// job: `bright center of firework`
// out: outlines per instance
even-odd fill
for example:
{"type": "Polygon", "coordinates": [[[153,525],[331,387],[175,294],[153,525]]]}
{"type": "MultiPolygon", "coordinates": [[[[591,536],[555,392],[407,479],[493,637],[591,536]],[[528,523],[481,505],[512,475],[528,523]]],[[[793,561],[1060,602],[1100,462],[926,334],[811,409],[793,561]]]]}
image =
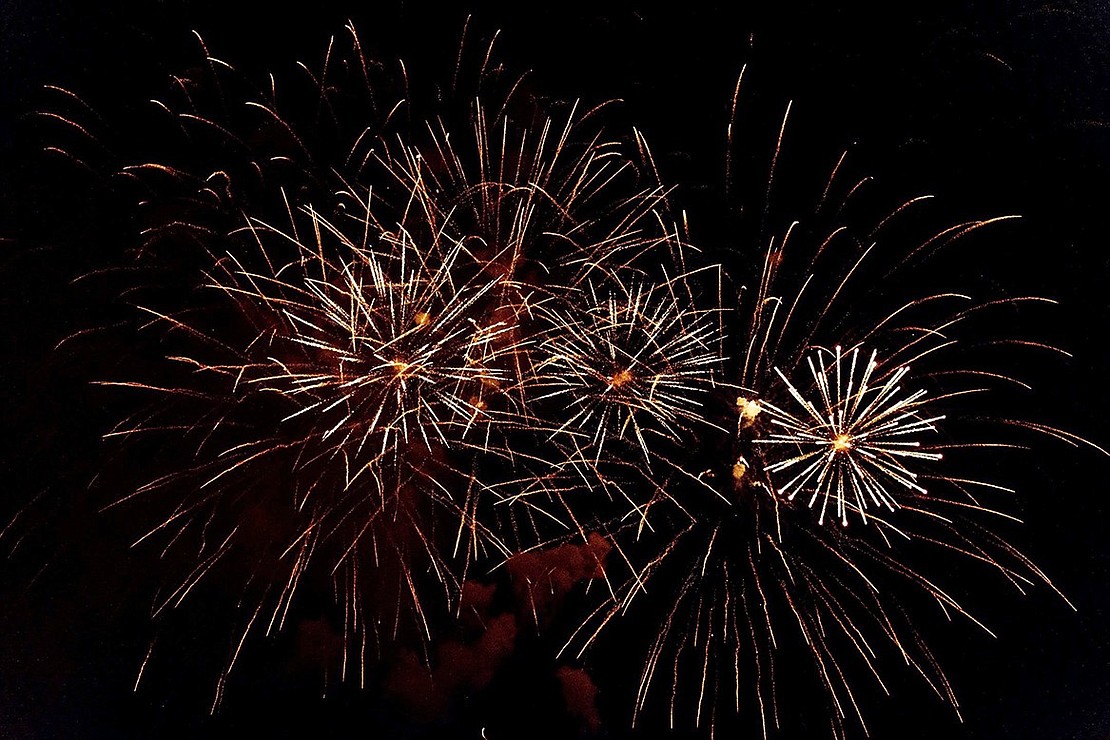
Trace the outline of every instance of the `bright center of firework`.
{"type": "Polygon", "coordinates": [[[619,371],[612,376],[609,381],[610,386],[614,388],[618,388],[629,383],[634,380],[634,377],[630,370],[626,368],[619,371]]]}
{"type": "Polygon", "coordinates": [[[430,315],[426,312],[418,312],[414,318],[414,322],[416,325],[421,327],[426,326],[430,323],[431,319],[430,315]]]}
{"type": "Polygon", "coordinates": [[[869,507],[884,507],[892,512],[900,505],[896,496],[900,489],[910,495],[927,493],[918,482],[917,462],[940,460],[941,454],[922,451],[917,435],[937,429],[933,424],[944,416],[929,416],[925,391],[906,392],[901,384],[910,370],[904,366],[884,374],[873,352],[869,361],[861,362],[858,348],[845,355],[838,346],[833,353],[823,350],[807,362],[813,383],[809,393],[804,393],[779,370],[775,369],[796,405],[791,412],[765,401],[761,406],[770,418],[770,432],[753,442],[769,446],[763,456],[779,494],[792,501],[800,491],[807,495],[809,508],[821,501],[819,523],[823,523],[830,502],[834,504],[836,517],[846,527],[849,511],[857,513],[866,523],[869,507]]]}
{"type": "Polygon", "coordinates": [[[732,470],[732,476],[735,483],[739,484],[746,476],[748,468],[747,461],[741,456],[734,464],[732,470]]]}
{"type": "Polygon", "coordinates": [[[391,363],[391,366],[397,376],[403,377],[408,375],[411,368],[410,364],[401,360],[397,360],[391,363]]]}
{"type": "Polygon", "coordinates": [[[738,397],[736,402],[740,415],[743,426],[750,426],[762,411],[762,407],[758,400],[752,400],[742,397],[738,397]]]}

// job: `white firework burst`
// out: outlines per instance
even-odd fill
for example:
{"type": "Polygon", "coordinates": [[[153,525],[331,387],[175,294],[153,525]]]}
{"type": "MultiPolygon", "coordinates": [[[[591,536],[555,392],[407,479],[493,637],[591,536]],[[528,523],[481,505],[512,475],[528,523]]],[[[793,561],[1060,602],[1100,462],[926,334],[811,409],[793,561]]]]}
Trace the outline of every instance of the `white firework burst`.
{"type": "Polygon", "coordinates": [[[540,306],[538,311],[551,328],[539,349],[543,359],[537,366],[537,385],[543,393],[537,400],[552,398],[564,402],[567,414],[554,433],[591,448],[590,454],[581,449],[579,456],[597,462],[608,439],[630,440],[648,462],[652,455],[651,437],[678,440],[682,431],[699,419],[704,392],[712,385],[714,368],[720,364],[718,329],[709,312],[695,308],[676,288],[680,280],[672,280],[660,286],[631,285],[603,294],[591,283],[587,286],[585,306],[540,306]]]}
{"type": "Polygon", "coordinates": [[[253,233],[270,232],[295,243],[300,251],[293,263],[274,270],[273,275],[248,271],[236,264],[212,284],[243,302],[263,306],[258,338],[251,344],[254,356],[235,370],[241,381],[292,400],[299,407],[282,422],[310,414],[318,442],[355,458],[364,448],[377,458],[417,437],[425,447],[471,442],[472,430],[479,428],[478,444],[486,446],[495,417],[485,398],[511,381],[505,359],[521,349],[511,322],[489,318],[499,305],[489,297],[500,281],[480,276],[460,279],[465,257],[458,243],[423,251],[406,233],[384,234],[378,246],[360,245],[348,239],[341,228],[308,211],[314,230],[334,236],[344,257],[332,260],[314,252],[323,247],[306,245],[263,224],[252,224],[253,233]]]}
{"type": "Polygon", "coordinates": [[[820,503],[819,523],[823,524],[831,502],[842,525],[847,526],[852,510],[866,523],[868,507],[875,506],[894,511],[898,506],[897,489],[926,494],[912,465],[920,461],[938,461],[942,454],[923,450],[920,435],[937,430],[934,424],[945,416],[930,414],[926,390],[906,391],[901,384],[911,370],[906,366],[878,375],[877,352],[873,351],[867,361],[861,363],[859,347],[846,354],[837,346],[830,366],[822,352],[806,361],[814,384],[813,398],[805,396],[779,368],[774,369],[801,410],[795,414],[765,400],[760,404],[769,417],[771,430],[755,443],[791,446],[795,453],[766,467],[780,494],[792,501],[799,493],[808,494],[810,509],[820,503]]]}

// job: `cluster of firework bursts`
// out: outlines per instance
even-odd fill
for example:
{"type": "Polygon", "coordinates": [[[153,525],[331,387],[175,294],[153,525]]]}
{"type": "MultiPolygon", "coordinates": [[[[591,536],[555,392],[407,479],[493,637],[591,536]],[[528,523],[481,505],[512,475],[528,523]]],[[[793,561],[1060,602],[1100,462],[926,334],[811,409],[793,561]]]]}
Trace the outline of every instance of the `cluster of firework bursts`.
{"type": "MultiPolygon", "coordinates": [[[[956,561],[981,564],[1021,588],[1048,579],[989,527],[1004,515],[988,502],[1002,487],[962,471],[970,453],[1014,445],[1000,432],[1018,425],[1075,443],[1082,440],[1049,427],[1009,419],[977,433],[965,419],[988,387],[1022,382],[989,368],[965,364],[961,332],[986,313],[1033,298],[978,304],[958,294],[903,296],[886,310],[859,285],[874,278],[881,231],[920,199],[903,204],[870,233],[859,234],[832,219],[828,229],[794,225],[713,259],[695,243],[640,134],[612,138],[599,123],[603,110],[542,110],[483,53],[471,92],[463,62],[441,107],[424,117],[411,101],[408,78],[369,61],[351,30],[301,88],[251,88],[231,67],[206,53],[205,65],[174,81],[177,100],[159,102],[171,154],[117,168],[125,181],[142,189],[143,241],[133,264],[144,277],[127,291],[164,358],[143,376],[104,379],[104,384],[133,390],[143,402],[109,436],[135,446],[154,438],[155,475],[110,505],[161,512],[140,541],[161,543],[160,557],[182,571],[157,601],[156,614],[179,606],[216,571],[242,575],[241,622],[212,707],[249,636],[277,633],[303,591],[333,593],[342,632],[341,675],[365,683],[366,673],[397,640],[429,657],[439,629],[457,617],[465,588],[519,558],[578,543],[596,556],[592,605],[567,633],[562,656],[574,660],[625,622],[655,625],[641,651],[635,721],[694,722],[711,730],[732,715],[753,716],[767,735],[779,724],[790,671],[811,675],[822,688],[834,734],[864,722],[858,694],[883,685],[887,660],[901,662],[954,707],[954,694],[914,622],[931,607],[976,620],[937,579],[956,561]]],[[[899,254],[894,263],[989,224],[985,220],[952,227],[899,254]]],[[[87,133],[79,114],[50,114],[74,133],[87,133]]],[[[839,165],[825,192],[856,192],[840,186],[839,165]]]]}

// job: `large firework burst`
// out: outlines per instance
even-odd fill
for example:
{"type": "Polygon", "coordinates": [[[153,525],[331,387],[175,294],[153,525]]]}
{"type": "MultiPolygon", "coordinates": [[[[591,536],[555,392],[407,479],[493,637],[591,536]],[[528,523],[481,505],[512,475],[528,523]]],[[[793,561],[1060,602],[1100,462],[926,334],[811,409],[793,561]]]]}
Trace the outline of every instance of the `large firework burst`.
{"type": "MultiPolygon", "coordinates": [[[[1049,579],[995,531],[995,522],[1012,518],[989,501],[1012,490],[966,471],[974,454],[1021,446],[1004,434],[1014,424],[1074,442],[1081,440],[1051,427],[1011,420],[984,427],[969,422],[977,414],[974,399],[999,386],[1028,386],[1010,374],[984,367],[963,347],[968,324],[999,309],[1041,299],[1021,298],[975,303],[962,294],[940,293],[907,298],[883,293],[909,259],[1002,219],[974,221],[947,228],[882,264],[876,247],[882,231],[925,198],[898,205],[872,232],[858,232],[836,215],[828,227],[792,223],[781,236],[768,237],[758,281],[734,303],[723,304],[726,340],[715,392],[706,400],[690,444],[660,452],[639,468],[640,481],[622,483],[634,504],[615,537],[630,574],[567,643],[579,654],[627,617],[657,625],[646,652],[636,696],[636,720],[680,722],[684,713],[714,733],[747,712],[767,736],[800,708],[792,690],[801,674],[814,678],[828,700],[826,716],[833,735],[844,736],[853,722],[865,729],[865,677],[886,692],[889,662],[902,663],[955,709],[958,702],[922,626],[931,612],[960,615],[989,631],[944,579],[969,564],[981,564],[1021,590],[1049,579]],[[798,241],[812,240],[808,259],[798,241]]],[[[993,337],[985,344],[1053,349],[1026,337],[993,337]]],[[[833,190],[843,157],[824,191],[833,190]]],[[[863,181],[846,189],[851,199],[863,181]]]]}
{"type": "MultiPolygon", "coordinates": [[[[559,313],[582,296],[616,295],[632,278],[647,280],[644,263],[667,261],[678,247],[663,212],[665,196],[640,138],[614,140],[572,105],[555,117],[524,107],[512,118],[514,81],[491,113],[485,95],[452,116],[448,110],[401,122],[397,106],[366,105],[358,125],[329,123],[330,138],[311,148],[320,131],[278,107],[275,89],[246,99],[244,109],[263,115],[261,131],[225,100],[244,85],[210,56],[201,76],[221,78],[214,113],[204,112],[205,83],[178,78],[188,106],[157,105],[189,132],[199,155],[180,162],[125,163],[119,171],[143,188],[144,243],[137,262],[152,284],[131,286],[129,295],[168,351],[150,377],[104,381],[158,397],[108,435],[135,444],[145,438],[162,439],[162,472],[113,505],[144,507],[154,498],[170,503],[140,541],[164,538],[166,560],[185,565],[181,577],[158,602],[159,615],[222,571],[245,571],[241,624],[215,700],[251,631],[279,631],[299,592],[332,590],[342,612],[343,676],[355,666],[362,682],[371,652],[410,630],[426,644],[455,610],[473,562],[492,567],[539,537],[533,509],[494,505],[489,493],[520,477],[515,466],[552,459],[542,448],[558,422],[537,419],[543,379],[552,377],[551,347],[581,320],[559,313]]],[[[333,48],[312,85],[336,110],[360,95],[383,96],[353,30],[344,53],[333,48]]],[[[652,320],[684,321],[689,309],[653,303],[652,320]]],[[[655,351],[653,362],[683,362],[655,351]]],[[[653,392],[674,399],[668,385],[653,392]]],[[[478,82],[486,85],[486,55],[478,82]]]]}
{"type": "MultiPolygon", "coordinates": [[[[883,266],[872,268],[885,227],[922,200],[906,201],[866,234],[839,221],[844,208],[817,209],[833,221],[739,241],[765,248],[755,276],[737,275],[728,251],[718,265],[697,250],[669,212],[669,196],[640,134],[613,140],[598,123],[602,108],[553,112],[520,100],[520,85],[481,59],[474,101],[417,112],[403,64],[398,84],[367,58],[353,30],[296,94],[280,96],[275,81],[257,90],[208,53],[200,73],[174,80],[181,99],[157,104],[187,143],[176,157],[128,160],[114,169],[142,189],[139,281],[125,292],[159,336],[149,375],[105,382],[141,392],[144,406],[109,435],[139,446],[146,437],[162,440],[155,475],[112,504],[159,509],[141,541],[162,540],[162,557],[181,570],[154,610],[163,615],[227,569],[240,588],[235,635],[214,703],[250,634],[279,631],[303,591],[328,591],[338,605],[343,637],[341,673],[364,677],[373,651],[413,638],[428,656],[438,627],[452,624],[469,574],[495,570],[515,555],[578,540],[609,556],[606,596],[566,643],[581,651],[612,633],[627,615],[654,626],[639,674],[633,721],[644,721],[660,697],[673,726],[684,712],[713,731],[749,708],[766,736],[781,724],[795,674],[817,680],[834,735],[863,724],[866,676],[883,691],[888,662],[901,662],[953,707],[957,699],[918,624],[933,606],[983,625],[941,580],[947,563],[977,562],[1020,588],[1049,579],[991,528],[1003,514],[988,499],[1003,487],[965,472],[949,458],[1015,445],[971,430],[972,400],[990,384],[1022,382],[962,358],[958,335],[978,317],[1028,298],[976,304],[952,292],[889,299],[883,266]]],[[[1000,219],[961,223],[888,260],[894,266],[1000,219]]],[[[1072,441],[1078,438],[1043,425],[1006,421],[1072,441]]],[[[842,159],[825,188],[824,206],[837,185],[842,159]]],[[[70,132],[86,128],[55,113],[70,132]]]]}

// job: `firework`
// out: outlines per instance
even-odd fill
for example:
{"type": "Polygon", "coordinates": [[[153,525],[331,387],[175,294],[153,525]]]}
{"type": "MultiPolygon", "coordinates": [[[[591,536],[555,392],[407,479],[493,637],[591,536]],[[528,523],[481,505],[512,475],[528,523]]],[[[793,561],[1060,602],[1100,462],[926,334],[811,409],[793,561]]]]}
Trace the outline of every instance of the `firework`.
{"type": "MultiPolygon", "coordinates": [[[[902,395],[901,383],[909,372],[907,367],[899,368],[879,385],[871,384],[878,365],[875,352],[861,364],[857,348],[845,359],[839,346],[835,350],[832,368],[826,368],[823,355],[807,361],[818,396],[817,403],[804,397],[779,369],[775,371],[800,409],[800,417],[765,401],[761,408],[766,412],[773,429],[766,437],[754,440],[757,444],[786,444],[795,454],[767,466],[767,472],[781,481],[801,468],[791,479],[775,485],[780,495],[792,501],[800,491],[812,492],[807,504],[811,508],[821,500],[819,523],[823,525],[830,500],[835,501],[835,515],[847,526],[849,509],[859,513],[865,522],[869,505],[895,510],[898,501],[887,489],[908,489],[924,495],[927,491],[916,482],[919,476],[908,465],[921,460],[938,461],[942,454],[922,451],[917,437],[927,431],[936,431],[934,424],[945,416],[922,417],[922,412],[927,406],[925,390],[902,395]]],[[[750,401],[740,413],[750,423],[755,421],[750,401]]]]}
{"type": "MultiPolygon", "coordinates": [[[[725,343],[712,393],[705,395],[689,446],[655,451],[634,472],[625,464],[621,489],[633,505],[613,530],[625,578],[612,566],[613,596],[586,619],[564,648],[580,656],[626,618],[657,625],[640,672],[633,721],[681,723],[684,714],[714,734],[747,714],[767,737],[803,704],[793,693],[801,674],[813,678],[827,699],[826,719],[834,736],[847,736],[853,723],[865,730],[866,681],[885,693],[891,659],[920,677],[940,699],[958,709],[956,696],[926,638],[928,614],[959,615],[990,632],[939,578],[966,563],[978,563],[1020,589],[1050,580],[996,532],[995,522],[1013,518],[989,504],[990,495],[1013,490],[961,471],[958,459],[1017,445],[999,434],[1012,423],[1036,429],[1040,426],[1006,420],[985,433],[964,420],[977,414],[974,400],[995,386],[1028,385],[1008,374],[980,367],[958,338],[975,319],[1006,306],[1042,299],[1016,298],[970,305],[968,296],[944,292],[908,299],[893,292],[894,307],[870,319],[864,314],[891,299],[874,288],[919,254],[1003,219],[976,221],[951,227],[898,254],[884,268],[875,245],[881,232],[924,199],[912,199],[897,208],[871,232],[856,233],[836,215],[827,229],[795,223],[768,244],[754,290],[738,289],[739,302],[722,306],[725,343]],[[808,258],[800,245],[804,233],[814,242],[808,258]]],[[[1026,339],[999,338],[987,344],[1052,347],[1026,339]]],[[[1048,434],[1076,442],[1075,436],[1045,427],[1048,434]]],[[[843,157],[824,192],[834,187],[843,157]]]]}
{"type": "MultiPolygon", "coordinates": [[[[431,618],[424,612],[429,579],[447,605],[456,600],[468,563],[487,548],[505,552],[505,546],[477,519],[474,487],[466,482],[515,412],[502,387],[512,386],[512,358],[522,347],[509,336],[514,327],[501,319],[474,320],[499,314],[489,298],[499,282],[464,280],[461,249],[419,251],[407,238],[379,235],[374,244],[349,242],[341,228],[308,211],[304,217],[318,238],[307,246],[289,234],[252,222],[248,229],[269,269],[257,271],[244,267],[245,258],[230,255],[216,265],[206,286],[222,295],[226,323],[207,330],[159,312],[158,321],[185,335],[195,351],[170,358],[192,370],[188,382],[161,389],[137,381],[113,383],[181,400],[157,414],[174,420],[173,429],[209,429],[195,449],[196,464],[149,483],[141,493],[169,489],[182,498],[171,515],[151,530],[168,535],[171,546],[192,543],[189,533],[226,526],[226,534],[207,544],[202,533],[198,567],[172,595],[178,604],[210,566],[229,553],[261,546],[263,563],[259,576],[270,586],[281,584],[268,625],[277,630],[310,563],[334,577],[351,622],[347,625],[354,665],[365,665],[368,635],[381,620],[364,614],[410,611],[427,637],[431,618]],[[271,238],[296,248],[288,261],[275,260],[271,238]],[[270,523],[261,525],[259,507],[270,523]]],[[[167,425],[148,420],[112,433],[127,438],[166,430],[167,425]]]]}
{"type": "MultiPolygon", "coordinates": [[[[877,246],[892,224],[925,199],[907,200],[867,232],[840,220],[866,179],[841,187],[841,157],[812,219],[768,237],[766,202],[757,236],[739,243],[765,245],[757,275],[736,275],[734,254],[698,250],[671,210],[671,197],[640,134],[614,140],[600,124],[605,108],[542,110],[482,54],[473,96],[456,93],[430,111],[420,111],[403,64],[394,78],[366,56],[353,29],[298,89],[279,95],[276,80],[257,89],[207,52],[202,70],[174,80],[178,98],[156,104],[173,131],[169,155],[104,164],[66,153],[92,169],[105,166],[142,191],[135,281],[123,290],[158,339],[133,376],[103,382],[140,393],[143,407],[109,434],[132,448],[154,445],[153,476],[110,504],[158,514],[136,544],[163,543],[161,556],[178,575],[153,610],[161,618],[213,582],[236,594],[230,654],[217,686],[214,709],[250,635],[281,631],[305,593],[329,595],[342,636],[339,676],[367,682],[368,664],[392,647],[405,652],[403,676],[430,669],[436,632],[454,625],[471,574],[540,569],[543,550],[564,558],[591,555],[561,577],[558,599],[518,585],[537,624],[579,580],[604,580],[602,602],[578,621],[563,656],[603,643],[627,615],[654,626],[638,678],[633,722],[655,721],[658,704],[673,727],[687,714],[712,733],[750,715],[767,737],[795,707],[820,703],[835,736],[864,723],[864,693],[885,685],[889,662],[902,663],[949,705],[958,702],[920,626],[929,611],[960,615],[987,629],[938,578],[951,563],[977,562],[1021,589],[1049,579],[993,530],[1006,515],[988,498],[1005,487],[960,470],[963,453],[1018,446],[971,428],[976,398],[990,386],[1023,381],[980,365],[964,339],[978,317],[1031,298],[978,303],[954,292],[905,296],[890,276],[919,256],[1004,218],[958,224],[890,257],[877,246]],[[824,702],[792,696],[803,675],[815,681],[824,702]]],[[[1033,422],[1003,420],[1076,443],[1076,436],[1033,422]]],[[[512,646],[516,622],[503,613],[497,634],[512,646]]],[[[71,133],[89,134],[73,117],[54,114],[71,133]]],[[[786,119],[767,176],[770,194],[786,119]]]]}
{"type": "MultiPolygon", "coordinates": [[[[450,112],[401,122],[394,106],[366,105],[363,124],[329,123],[343,147],[305,124],[279,107],[274,89],[244,103],[267,123],[253,136],[226,99],[246,87],[210,56],[201,80],[176,80],[188,101],[184,113],[159,103],[190,136],[191,162],[126,164],[120,168],[129,183],[142,185],[145,227],[138,263],[148,283],[127,288],[164,354],[151,377],[103,381],[156,399],[107,435],[133,446],[160,439],[160,473],[111,505],[141,510],[155,499],[170,505],[137,542],[164,541],[163,558],[184,570],[154,608],[161,617],[209,582],[244,571],[238,632],[218,686],[214,709],[250,633],[281,631],[301,592],[333,592],[343,639],[340,675],[364,681],[375,654],[396,640],[429,643],[457,610],[463,585],[476,563],[491,569],[522,548],[543,543],[535,507],[504,505],[520,498],[503,495],[528,467],[563,464],[549,438],[570,424],[540,417],[559,399],[550,379],[567,377],[568,341],[599,342],[625,331],[643,356],[619,385],[625,425],[643,409],[665,435],[693,418],[697,407],[678,394],[698,384],[704,329],[686,339],[687,326],[705,322],[676,292],[682,280],[654,285],[648,273],[682,251],[642,139],[612,140],[573,105],[555,118],[534,111],[520,122],[509,115],[515,82],[497,105],[479,96],[452,125],[450,112]],[[213,113],[202,105],[218,83],[213,113]],[[621,293],[635,279],[643,286],[637,294],[621,293]]],[[[314,84],[335,110],[361,95],[382,95],[353,30],[345,53],[332,49],[314,84]]],[[[598,423],[607,431],[614,417],[606,411],[598,423]]]]}
{"type": "Polygon", "coordinates": [[[677,442],[699,417],[702,398],[720,361],[716,322],[705,312],[683,305],[673,292],[673,282],[658,286],[630,285],[627,293],[600,295],[593,285],[587,286],[585,307],[541,307],[540,314],[551,325],[538,351],[542,358],[536,365],[538,401],[551,399],[563,402],[569,416],[554,432],[576,440],[575,448],[590,447],[595,464],[601,459],[607,440],[628,440],[638,448],[645,462],[650,462],[653,446],[649,440],[653,435],[677,442]]]}

